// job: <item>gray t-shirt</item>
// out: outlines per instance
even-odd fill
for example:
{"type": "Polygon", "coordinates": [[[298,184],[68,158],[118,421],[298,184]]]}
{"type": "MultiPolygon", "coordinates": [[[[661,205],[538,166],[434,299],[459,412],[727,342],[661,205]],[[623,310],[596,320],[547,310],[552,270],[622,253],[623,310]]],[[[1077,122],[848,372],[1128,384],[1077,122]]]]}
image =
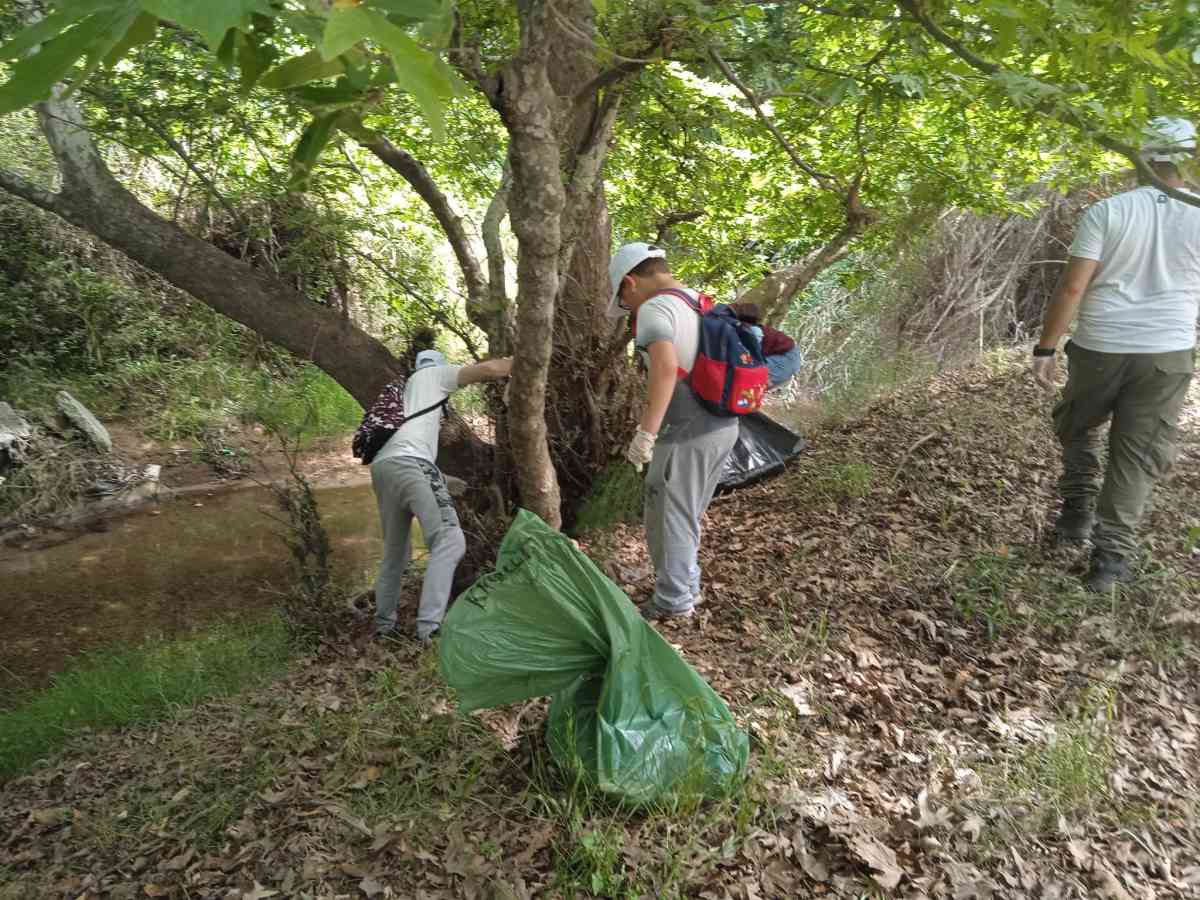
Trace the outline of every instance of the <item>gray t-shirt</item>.
{"type": "MultiPolygon", "coordinates": [[[[441,409],[427,413],[402,425],[378,453],[373,462],[389,458],[402,456],[419,458],[436,464],[441,416],[441,409]]],[[[444,400],[458,388],[458,374],[461,366],[429,366],[417,370],[407,379],[404,398],[404,415],[409,416],[444,400]]]]}
{"type": "MultiPolygon", "coordinates": [[[[659,294],[642,304],[637,311],[635,346],[649,365],[648,346],[659,341],[670,341],[674,342],[679,367],[686,371],[692,370],[698,350],[700,333],[700,316],[682,298],[670,294],[659,294]]],[[[700,404],[691,388],[680,380],[676,386],[659,432],[659,441],[668,443],[701,436],[729,427],[737,427],[736,417],[717,416],[710,413],[700,404]]],[[[699,296],[696,291],[688,289],[687,293],[695,299],[699,296]]]]}
{"type": "Polygon", "coordinates": [[[1157,353],[1191,349],[1195,345],[1200,286],[1200,209],[1170,198],[1153,187],[1143,187],[1097,202],[1082,216],[1069,255],[1101,262],[1081,303],[1072,341],[1086,349],[1106,353],[1157,353]]]}

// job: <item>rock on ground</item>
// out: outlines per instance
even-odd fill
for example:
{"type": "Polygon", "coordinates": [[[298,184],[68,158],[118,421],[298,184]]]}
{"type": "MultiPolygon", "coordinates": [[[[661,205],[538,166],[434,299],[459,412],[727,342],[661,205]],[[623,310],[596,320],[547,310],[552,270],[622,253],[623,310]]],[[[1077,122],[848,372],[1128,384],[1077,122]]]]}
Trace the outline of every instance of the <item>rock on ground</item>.
{"type": "Polygon", "coordinates": [[[15,457],[20,455],[21,449],[32,433],[29,423],[14,410],[12,406],[5,402],[0,402],[0,452],[5,452],[15,457]]]}
{"type": "Polygon", "coordinates": [[[56,406],[70,422],[87,436],[96,448],[105,453],[110,453],[113,448],[111,436],[102,423],[91,413],[89,409],[64,390],[59,392],[56,396],[56,406]]]}

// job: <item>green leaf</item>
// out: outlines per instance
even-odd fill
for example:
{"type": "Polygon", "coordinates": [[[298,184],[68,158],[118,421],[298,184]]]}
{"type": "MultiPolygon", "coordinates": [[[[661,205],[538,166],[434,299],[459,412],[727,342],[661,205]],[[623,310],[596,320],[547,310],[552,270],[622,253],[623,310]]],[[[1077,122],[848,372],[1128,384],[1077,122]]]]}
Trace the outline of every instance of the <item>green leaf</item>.
{"type": "Polygon", "coordinates": [[[104,64],[111,67],[136,47],[149,42],[156,36],[159,21],[157,17],[143,12],[139,14],[121,39],[108,53],[104,60],[104,64]]]}
{"type": "Polygon", "coordinates": [[[64,98],[70,97],[101,65],[111,51],[123,38],[139,14],[135,0],[127,0],[123,7],[101,13],[96,16],[105,21],[105,25],[88,46],[85,51],[86,63],[82,71],[75,76],[73,83],[63,95],[64,98]]]}
{"type": "Polygon", "coordinates": [[[456,90],[456,82],[436,56],[422,47],[400,28],[375,11],[362,10],[371,20],[370,37],[386,49],[391,57],[399,85],[413,94],[436,139],[444,137],[443,112],[443,100],[452,96],[456,90]]]}
{"type": "Polygon", "coordinates": [[[291,190],[300,190],[304,188],[321,153],[328,144],[334,132],[337,116],[336,114],[316,117],[304,130],[292,156],[292,170],[289,186],[291,190]]]}
{"type": "Polygon", "coordinates": [[[326,60],[334,59],[370,35],[376,19],[371,12],[361,7],[335,7],[328,18],[320,49],[321,56],[326,60]]]}
{"type": "Polygon", "coordinates": [[[441,140],[444,136],[444,101],[454,93],[452,82],[438,68],[436,59],[405,36],[412,49],[408,52],[391,50],[391,56],[399,85],[412,94],[429,125],[435,140],[441,140]]]}
{"type": "Polygon", "coordinates": [[[38,52],[24,58],[13,66],[10,80],[0,87],[0,116],[48,98],[54,85],[70,72],[81,58],[87,57],[88,62],[80,81],[99,65],[100,61],[125,33],[137,14],[136,8],[131,2],[124,2],[90,16],[54,39],[43,44],[38,52]]]}
{"type": "Polygon", "coordinates": [[[228,30],[239,26],[244,18],[253,12],[272,13],[266,0],[141,0],[144,9],[160,18],[170,20],[182,27],[199,32],[210,48],[218,48],[228,30]]]}
{"type": "Polygon", "coordinates": [[[348,105],[362,99],[363,92],[345,80],[341,80],[334,86],[314,85],[316,84],[302,86],[294,90],[292,95],[301,102],[312,107],[327,107],[348,105]]]}
{"type": "Polygon", "coordinates": [[[265,72],[270,68],[275,58],[275,52],[272,48],[260,45],[252,34],[237,31],[237,62],[240,72],[240,83],[242,95],[247,95],[265,72]]]}
{"type": "Polygon", "coordinates": [[[125,0],[79,0],[67,9],[58,11],[21,30],[0,48],[0,59],[15,60],[38,45],[55,38],[71,25],[96,12],[108,9],[117,9],[126,5],[125,0]]]}
{"type": "Polygon", "coordinates": [[[217,51],[216,55],[219,62],[228,70],[232,70],[235,63],[236,37],[239,33],[236,29],[230,29],[226,33],[217,51]]]}
{"type": "Polygon", "coordinates": [[[443,4],[437,0],[369,0],[369,6],[385,11],[390,14],[395,14],[416,20],[424,20],[438,15],[443,12],[443,4]]]}
{"type": "Polygon", "coordinates": [[[344,70],[342,62],[336,59],[325,61],[317,51],[310,51],[300,56],[291,58],[264,75],[260,81],[261,87],[279,90],[342,74],[344,70]]]}

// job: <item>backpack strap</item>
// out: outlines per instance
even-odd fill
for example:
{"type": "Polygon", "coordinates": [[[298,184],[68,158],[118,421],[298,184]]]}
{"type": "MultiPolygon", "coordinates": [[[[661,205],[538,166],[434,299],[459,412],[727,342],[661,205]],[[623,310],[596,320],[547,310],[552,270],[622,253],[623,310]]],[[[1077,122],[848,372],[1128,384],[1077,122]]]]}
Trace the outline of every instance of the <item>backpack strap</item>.
{"type": "Polygon", "coordinates": [[[712,307],[713,303],[712,299],[701,292],[698,300],[694,298],[684,290],[676,288],[666,288],[659,291],[657,296],[670,295],[682,300],[686,303],[699,315],[703,315],[712,307]]]}
{"type": "MultiPolygon", "coordinates": [[[[711,298],[707,298],[705,294],[700,294],[700,300],[694,298],[684,290],[675,288],[665,288],[655,296],[670,295],[682,300],[694,311],[702,317],[705,312],[704,303],[705,299],[709,300],[708,307],[712,305],[711,298]]],[[[682,367],[677,367],[677,380],[686,381],[690,376],[690,372],[682,367]]]]}

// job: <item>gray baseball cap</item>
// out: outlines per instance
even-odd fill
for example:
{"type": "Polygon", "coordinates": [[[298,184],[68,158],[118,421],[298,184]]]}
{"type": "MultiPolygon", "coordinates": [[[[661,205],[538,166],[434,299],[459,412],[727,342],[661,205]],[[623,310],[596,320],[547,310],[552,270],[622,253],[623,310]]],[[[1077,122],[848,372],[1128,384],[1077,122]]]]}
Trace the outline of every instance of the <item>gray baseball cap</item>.
{"type": "Polygon", "coordinates": [[[418,353],[416,358],[414,370],[418,370],[430,366],[439,366],[447,364],[445,357],[441,352],[434,350],[425,350],[418,353]]]}
{"type": "Polygon", "coordinates": [[[612,258],[609,269],[611,295],[606,314],[611,318],[616,319],[628,314],[628,310],[622,308],[619,303],[618,294],[622,279],[634,268],[649,258],[666,258],[666,250],[645,242],[635,242],[626,244],[619,248],[612,258]]]}
{"type": "Polygon", "coordinates": [[[1141,152],[1148,161],[1177,163],[1187,159],[1196,151],[1197,127],[1189,120],[1178,117],[1157,117],[1147,124],[1141,152]]]}

